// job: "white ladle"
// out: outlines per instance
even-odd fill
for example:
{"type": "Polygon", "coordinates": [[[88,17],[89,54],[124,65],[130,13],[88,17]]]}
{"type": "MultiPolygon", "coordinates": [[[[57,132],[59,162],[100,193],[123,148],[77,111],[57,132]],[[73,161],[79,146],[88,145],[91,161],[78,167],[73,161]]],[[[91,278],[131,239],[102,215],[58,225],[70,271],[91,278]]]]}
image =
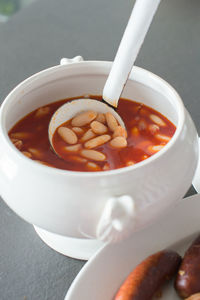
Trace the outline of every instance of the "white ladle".
{"type": "Polygon", "coordinates": [[[93,110],[100,113],[111,112],[117,119],[121,126],[125,127],[121,117],[116,113],[114,109],[109,106],[117,107],[119,99],[138,54],[158,6],[161,0],[137,0],[132,12],[127,26],[118,49],[117,53],[103,91],[103,98],[104,102],[88,99],[77,99],[63,105],[55,112],[49,124],[49,139],[53,148],[52,138],[57,127],[69,120],[82,111],[93,110]],[[108,106],[105,102],[109,104],[108,106]]]}

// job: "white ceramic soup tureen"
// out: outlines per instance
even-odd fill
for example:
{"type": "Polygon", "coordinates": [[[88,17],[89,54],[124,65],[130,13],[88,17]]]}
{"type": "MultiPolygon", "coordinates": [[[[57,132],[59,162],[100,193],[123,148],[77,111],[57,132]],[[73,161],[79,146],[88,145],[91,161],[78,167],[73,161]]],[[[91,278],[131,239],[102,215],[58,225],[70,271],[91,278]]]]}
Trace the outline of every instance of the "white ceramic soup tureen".
{"type": "Polygon", "coordinates": [[[134,67],[122,96],[128,99],[141,102],[157,110],[163,114],[176,125],[177,129],[172,139],[161,151],[144,161],[132,166],[111,171],[90,173],[68,171],[52,168],[38,164],[21,154],[9,140],[8,131],[19,119],[37,108],[60,99],[88,94],[100,96],[111,67],[111,62],[97,61],[82,61],[80,56],[72,60],[62,59],[61,64],[38,73],[18,85],[6,98],[1,107],[0,114],[0,193],[5,202],[18,214],[27,221],[35,225],[40,236],[53,248],[65,254],[81,258],[88,258],[91,254],[102,242],[119,240],[149,224],[183,197],[191,184],[198,160],[198,139],[195,127],[178,94],[167,82],[155,75],[141,68],[134,67]]]}

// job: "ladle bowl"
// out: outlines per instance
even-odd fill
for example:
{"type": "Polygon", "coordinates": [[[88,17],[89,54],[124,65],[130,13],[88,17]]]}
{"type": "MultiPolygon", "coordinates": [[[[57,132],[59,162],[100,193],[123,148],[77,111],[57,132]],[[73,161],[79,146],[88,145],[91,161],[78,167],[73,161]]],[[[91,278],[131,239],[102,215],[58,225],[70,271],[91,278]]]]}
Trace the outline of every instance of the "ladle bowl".
{"type": "Polygon", "coordinates": [[[123,121],[119,114],[111,107],[101,101],[90,99],[83,98],[81,99],[76,99],[69,102],[59,107],[59,108],[53,115],[50,121],[49,126],[49,140],[55,152],[55,149],[53,143],[53,136],[57,128],[64,123],[68,121],[78,114],[85,111],[94,111],[98,113],[104,113],[110,112],[117,120],[120,125],[124,128],[125,128],[124,122],[123,121]]]}

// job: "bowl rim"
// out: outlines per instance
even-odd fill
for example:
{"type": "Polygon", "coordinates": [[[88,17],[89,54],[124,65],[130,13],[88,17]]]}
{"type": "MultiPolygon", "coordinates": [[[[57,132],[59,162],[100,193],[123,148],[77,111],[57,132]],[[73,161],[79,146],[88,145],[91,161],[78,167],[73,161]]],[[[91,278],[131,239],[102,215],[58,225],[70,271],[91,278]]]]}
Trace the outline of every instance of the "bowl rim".
{"type": "MultiPolygon", "coordinates": [[[[0,108],[0,135],[2,136],[3,140],[8,146],[10,151],[19,161],[23,161],[31,167],[53,175],[64,175],[80,177],[102,177],[107,176],[120,175],[127,172],[139,169],[147,165],[152,164],[152,162],[157,161],[165,155],[172,147],[176,142],[182,130],[184,124],[185,118],[185,110],[184,105],[181,98],[175,89],[166,81],[157,75],[145,69],[135,66],[134,65],[130,75],[128,81],[134,81],[142,84],[148,86],[145,82],[144,78],[151,78],[151,82],[157,83],[157,85],[166,89],[171,93],[176,100],[176,104],[178,119],[176,130],[170,141],[165,145],[165,147],[147,159],[137,163],[134,165],[112,170],[104,171],[88,172],[65,170],[54,167],[47,166],[37,163],[23,155],[12,143],[8,135],[5,125],[5,111],[8,105],[12,102],[12,98],[23,88],[23,90],[32,82],[36,80],[40,80],[51,74],[64,68],[74,68],[97,67],[107,69],[111,67],[112,61],[91,61],[82,61],[64,65],[59,65],[49,68],[43,70],[39,72],[34,74],[18,84],[6,97],[3,102],[0,108]]],[[[96,72],[97,75],[102,75],[100,68],[100,73],[96,72]]]]}

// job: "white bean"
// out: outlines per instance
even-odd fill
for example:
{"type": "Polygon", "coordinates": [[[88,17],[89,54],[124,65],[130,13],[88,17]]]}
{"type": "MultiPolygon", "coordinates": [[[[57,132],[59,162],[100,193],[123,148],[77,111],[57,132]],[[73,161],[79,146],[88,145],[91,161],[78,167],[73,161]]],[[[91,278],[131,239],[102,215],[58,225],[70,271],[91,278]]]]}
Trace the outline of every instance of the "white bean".
{"type": "Polygon", "coordinates": [[[114,132],[118,125],[118,123],[114,116],[109,112],[107,112],[106,115],[106,120],[107,124],[110,129],[110,130],[114,132]]]}
{"type": "Polygon", "coordinates": [[[135,164],[133,161],[128,161],[127,163],[126,161],[126,166],[131,166],[135,164]]]}
{"type": "Polygon", "coordinates": [[[157,139],[164,142],[169,142],[171,138],[168,136],[161,134],[156,134],[155,137],[157,139]]]}
{"type": "Polygon", "coordinates": [[[35,158],[39,158],[39,159],[43,157],[43,153],[39,150],[34,148],[28,148],[28,152],[30,152],[35,158]]]}
{"type": "Polygon", "coordinates": [[[148,147],[147,150],[151,153],[155,153],[161,150],[162,148],[163,150],[164,145],[152,145],[148,147]]]}
{"type": "Polygon", "coordinates": [[[127,146],[127,142],[125,138],[123,137],[118,136],[111,140],[110,145],[115,148],[123,148],[127,146]]]}
{"type": "Polygon", "coordinates": [[[138,124],[138,129],[142,131],[146,129],[147,127],[147,122],[146,124],[145,119],[144,121],[143,119],[139,121],[138,124]]]}
{"type": "Polygon", "coordinates": [[[23,142],[20,140],[15,138],[11,138],[12,143],[14,144],[17,149],[21,150],[22,146],[23,146],[23,142]]]}
{"type": "Polygon", "coordinates": [[[58,129],[58,133],[60,136],[66,143],[71,144],[76,144],[78,140],[78,139],[75,133],[70,129],[66,127],[59,127],[58,129]]]}
{"type": "Polygon", "coordinates": [[[73,118],[71,122],[72,126],[79,127],[80,125],[80,127],[90,123],[92,121],[96,118],[97,114],[96,112],[92,111],[88,111],[81,113],[73,118]]]}
{"type": "Polygon", "coordinates": [[[110,169],[108,163],[106,163],[103,167],[104,172],[105,171],[110,169]]]}
{"type": "Polygon", "coordinates": [[[149,128],[150,133],[154,135],[154,134],[158,132],[160,128],[159,127],[158,125],[154,124],[150,124],[148,128],[149,128]]]}
{"type": "Polygon", "coordinates": [[[97,121],[93,121],[90,125],[94,133],[99,134],[103,134],[107,132],[108,130],[108,128],[103,124],[97,121]]]}
{"type": "Polygon", "coordinates": [[[68,159],[75,162],[80,163],[86,163],[87,161],[87,159],[77,156],[73,155],[75,156],[68,156],[68,159]]]}
{"type": "Polygon", "coordinates": [[[37,110],[35,114],[35,117],[44,117],[42,116],[47,115],[50,111],[50,107],[42,107],[38,109],[37,110]]]}
{"type": "Polygon", "coordinates": [[[106,158],[106,156],[102,153],[98,151],[94,150],[82,150],[81,153],[82,156],[89,159],[96,161],[104,161],[106,158]]]}
{"type": "Polygon", "coordinates": [[[81,148],[81,144],[77,144],[75,145],[69,146],[65,146],[64,149],[65,151],[70,152],[78,152],[81,148]]]}
{"type": "Polygon", "coordinates": [[[82,135],[81,141],[84,142],[97,136],[95,134],[92,130],[93,129],[88,129],[90,130],[87,130],[83,136],[82,135]]]}
{"type": "Polygon", "coordinates": [[[22,151],[22,155],[23,153],[26,157],[31,158],[32,158],[32,154],[31,153],[26,151],[22,151]]]}
{"type": "Polygon", "coordinates": [[[100,171],[101,169],[98,165],[92,162],[88,162],[86,165],[87,168],[92,171],[100,171]]]}
{"type": "Polygon", "coordinates": [[[118,136],[123,136],[121,137],[127,138],[127,134],[126,129],[121,126],[117,126],[114,132],[113,137],[114,138],[118,136]]]}
{"type": "Polygon", "coordinates": [[[75,133],[79,135],[79,134],[83,134],[84,132],[84,130],[82,128],[78,127],[73,127],[72,129],[75,133]]]}
{"type": "Polygon", "coordinates": [[[101,135],[86,142],[84,145],[86,148],[91,149],[99,146],[104,144],[110,140],[111,139],[110,135],[101,135]]]}
{"type": "Polygon", "coordinates": [[[104,124],[106,123],[106,119],[104,114],[103,113],[99,113],[96,119],[96,121],[100,122],[104,124]]]}
{"type": "Polygon", "coordinates": [[[149,116],[151,120],[159,126],[166,126],[166,124],[159,116],[152,114],[149,116]]]}

